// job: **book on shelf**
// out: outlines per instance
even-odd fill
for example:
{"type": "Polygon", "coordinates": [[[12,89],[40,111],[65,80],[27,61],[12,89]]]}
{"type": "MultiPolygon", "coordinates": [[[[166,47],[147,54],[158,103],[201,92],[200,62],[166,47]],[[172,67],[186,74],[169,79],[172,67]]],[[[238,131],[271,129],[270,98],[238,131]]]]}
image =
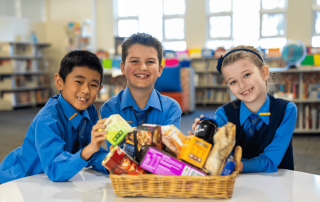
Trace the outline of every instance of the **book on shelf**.
{"type": "Polygon", "coordinates": [[[290,100],[292,100],[299,97],[299,79],[298,74],[294,73],[282,73],[279,77],[279,81],[281,82],[276,85],[275,86],[274,97],[279,98],[290,100]]]}
{"type": "MultiPolygon", "coordinates": [[[[305,104],[307,105],[303,105],[303,111],[302,115],[303,115],[302,129],[306,131],[313,130],[313,131],[318,130],[319,130],[320,133],[320,105],[318,104],[305,104]]],[[[299,106],[298,107],[298,111],[301,110],[299,106]]],[[[299,117],[299,112],[298,115],[299,117]]],[[[297,120],[299,120],[298,118],[297,120]]]]}
{"type": "Polygon", "coordinates": [[[49,90],[37,90],[36,93],[36,102],[38,103],[42,103],[46,102],[49,98],[50,94],[49,90]]]}

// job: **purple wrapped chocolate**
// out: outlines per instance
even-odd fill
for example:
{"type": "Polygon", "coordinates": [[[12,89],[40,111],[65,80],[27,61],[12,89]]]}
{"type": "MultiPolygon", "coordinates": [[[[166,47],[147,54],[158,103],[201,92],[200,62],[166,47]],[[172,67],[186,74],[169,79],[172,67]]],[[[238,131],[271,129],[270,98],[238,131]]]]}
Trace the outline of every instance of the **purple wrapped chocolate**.
{"type": "Polygon", "coordinates": [[[183,162],[179,161],[165,152],[154,147],[150,146],[150,147],[145,148],[146,150],[140,164],[140,167],[152,173],[162,175],[166,175],[187,176],[205,176],[206,174],[183,162]]]}

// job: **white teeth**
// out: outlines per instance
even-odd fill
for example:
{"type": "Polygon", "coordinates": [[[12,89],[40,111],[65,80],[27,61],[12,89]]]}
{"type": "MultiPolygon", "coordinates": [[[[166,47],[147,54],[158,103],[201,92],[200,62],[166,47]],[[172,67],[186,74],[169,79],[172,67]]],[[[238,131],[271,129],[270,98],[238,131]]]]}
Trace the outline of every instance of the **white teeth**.
{"type": "Polygon", "coordinates": [[[242,93],[242,95],[245,95],[252,91],[252,89],[249,89],[249,90],[242,93]]]}
{"type": "Polygon", "coordinates": [[[148,75],[144,75],[138,74],[136,76],[141,78],[145,78],[149,76],[148,75]]]}
{"type": "Polygon", "coordinates": [[[76,97],[80,100],[83,101],[87,101],[89,100],[84,98],[78,97],[76,97]]]}

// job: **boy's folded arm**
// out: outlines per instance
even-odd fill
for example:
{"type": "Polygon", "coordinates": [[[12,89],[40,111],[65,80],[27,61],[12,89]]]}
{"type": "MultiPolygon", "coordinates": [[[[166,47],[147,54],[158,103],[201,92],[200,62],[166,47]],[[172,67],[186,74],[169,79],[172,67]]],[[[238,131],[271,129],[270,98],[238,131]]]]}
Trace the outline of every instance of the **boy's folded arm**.
{"type": "Polygon", "coordinates": [[[283,158],[291,141],[293,132],[295,128],[295,125],[297,117],[297,109],[294,103],[290,102],[287,106],[285,115],[280,125],[276,131],[275,135],[271,143],[265,148],[263,153],[258,156],[251,159],[242,159],[243,163],[243,172],[277,172],[277,169],[283,158]]]}
{"type": "Polygon", "coordinates": [[[160,125],[170,125],[172,124],[175,125],[179,130],[180,128],[181,117],[182,111],[179,104],[177,102],[173,102],[171,106],[170,107],[168,115],[166,118],[165,122],[160,125]]]}
{"type": "Polygon", "coordinates": [[[93,169],[99,172],[101,172],[108,175],[109,173],[103,165],[101,164],[104,159],[107,155],[108,153],[109,152],[102,148],[100,148],[99,151],[98,151],[92,155],[92,157],[88,160],[88,164],[87,167],[93,166],[92,167],[93,169]]]}
{"type": "Polygon", "coordinates": [[[40,160],[42,166],[45,173],[51,181],[66,181],[73,177],[77,173],[84,167],[87,166],[88,162],[82,159],[80,155],[82,150],[79,151],[73,154],[64,150],[66,143],[61,137],[63,135],[71,135],[69,134],[64,134],[65,132],[61,123],[56,120],[49,118],[41,119],[36,123],[35,132],[35,142],[37,150],[40,160]]]}

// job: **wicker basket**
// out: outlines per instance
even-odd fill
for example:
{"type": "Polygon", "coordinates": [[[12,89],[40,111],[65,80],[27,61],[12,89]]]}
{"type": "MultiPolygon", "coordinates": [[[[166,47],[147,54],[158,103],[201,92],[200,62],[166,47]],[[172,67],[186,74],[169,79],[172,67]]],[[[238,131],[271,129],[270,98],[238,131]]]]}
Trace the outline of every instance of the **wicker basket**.
{"type": "Polygon", "coordinates": [[[235,179],[239,172],[235,170],[231,175],[225,176],[178,176],[156,175],[152,174],[138,175],[116,175],[110,174],[114,191],[114,193],[121,197],[129,196],[133,196],[173,198],[231,198],[233,190],[235,179]]]}

